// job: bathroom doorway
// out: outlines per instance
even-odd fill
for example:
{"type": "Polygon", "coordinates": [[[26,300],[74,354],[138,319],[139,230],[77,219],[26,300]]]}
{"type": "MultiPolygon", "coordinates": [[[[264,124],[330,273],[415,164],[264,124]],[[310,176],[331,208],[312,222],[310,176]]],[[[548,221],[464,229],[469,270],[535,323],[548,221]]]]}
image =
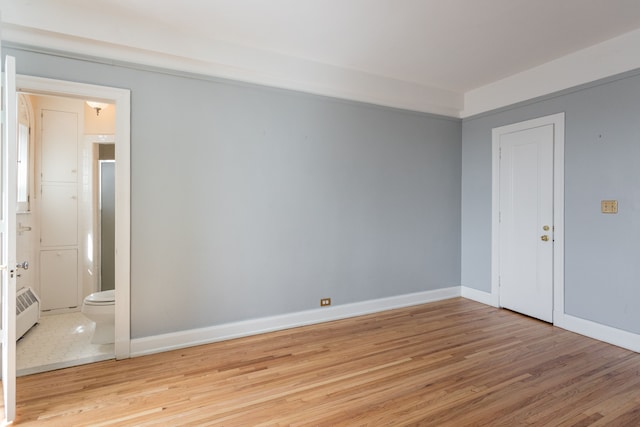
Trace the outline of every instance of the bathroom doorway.
{"type": "MultiPolygon", "coordinates": [[[[27,120],[22,120],[20,145],[22,155],[21,164],[31,157],[27,168],[19,170],[21,184],[19,202],[23,200],[19,211],[20,237],[17,241],[17,251],[31,267],[17,279],[17,288],[27,288],[39,298],[40,319],[19,340],[17,346],[17,370],[19,375],[114,358],[114,344],[93,345],[90,340],[96,325],[81,313],[83,298],[89,294],[100,290],[105,278],[110,281],[110,287],[114,290],[115,184],[114,179],[115,144],[99,144],[100,140],[113,140],[115,114],[113,105],[104,104],[101,118],[81,99],[26,93],[19,93],[21,117],[30,117],[28,129],[24,127],[27,120]],[[111,175],[102,172],[102,158],[111,163],[111,175]],[[107,214],[103,214],[102,207],[106,202],[107,214]],[[100,262],[104,259],[111,260],[106,266],[100,262]],[[108,190],[104,195],[101,190],[104,184],[108,190]]],[[[19,314],[18,323],[23,323],[19,314]]]]}
{"type": "Polygon", "coordinates": [[[17,76],[21,100],[26,105],[30,122],[27,127],[28,143],[28,194],[26,208],[21,209],[19,203],[17,251],[29,260],[30,269],[18,279],[17,288],[29,287],[40,297],[41,311],[40,321],[19,339],[17,359],[18,376],[112,358],[129,358],[129,216],[129,91],[22,76],[17,76]],[[114,344],[89,346],[93,324],[80,312],[85,295],[101,290],[102,285],[116,289],[116,339],[114,344]],[[75,153],[76,167],[69,167],[61,157],[74,151],[65,146],[49,150],[42,145],[43,123],[69,124],[74,116],[77,147],[75,153]],[[104,104],[100,112],[85,103],[96,98],[104,104]],[[116,171],[116,158],[120,159],[125,167],[116,171]],[[60,217],[66,220],[63,227],[55,226],[60,217]],[[117,234],[124,249],[115,247],[117,234]],[[68,226],[74,222],[68,219],[75,216],[75,225],[68,226]],[[50,346],[57,343],[60,351],[50,346]],[[102,206],[109,212],[101,212],[102,206]]]}

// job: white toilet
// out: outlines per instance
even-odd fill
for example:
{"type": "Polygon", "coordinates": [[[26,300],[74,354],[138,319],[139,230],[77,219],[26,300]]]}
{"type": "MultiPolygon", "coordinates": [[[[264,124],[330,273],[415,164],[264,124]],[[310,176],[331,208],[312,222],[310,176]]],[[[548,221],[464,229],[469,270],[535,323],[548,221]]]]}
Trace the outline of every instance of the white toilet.
{"type": "Polygon", "coordinates": [[[114,289],[90,294],[84,299],[81,312],[88,318],[95,322],[95,330],[91,342],[93,344],[109,344],[114,343],[115,325],[115,293],[114,289]]]}

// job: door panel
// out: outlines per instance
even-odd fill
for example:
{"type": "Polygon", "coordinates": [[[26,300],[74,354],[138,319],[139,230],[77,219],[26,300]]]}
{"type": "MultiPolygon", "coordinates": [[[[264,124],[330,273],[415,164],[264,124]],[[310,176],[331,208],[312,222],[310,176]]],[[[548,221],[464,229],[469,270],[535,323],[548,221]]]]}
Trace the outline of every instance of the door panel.
{"type": "Polygon", "coordinates": [[[550,322],[553,321],[553,124],[502,134],[500,140],[500,306],[550,322]]]}
{"type": "Polygon", "coordinates": [[[0,222],[1,258],[2,269],[0,273],[2,288],[2,378],[5,416],[5,423],[10,423],[15,419],[16,409],[16,273],[16,223],[17,185],[17,102],[15,78],[15,61],[13,57],[7,56],[5,60],[5,73],[2,86],[3,94],[3,115],[4,123],[2,135],[2,199],[2,217],[0,222]]]}

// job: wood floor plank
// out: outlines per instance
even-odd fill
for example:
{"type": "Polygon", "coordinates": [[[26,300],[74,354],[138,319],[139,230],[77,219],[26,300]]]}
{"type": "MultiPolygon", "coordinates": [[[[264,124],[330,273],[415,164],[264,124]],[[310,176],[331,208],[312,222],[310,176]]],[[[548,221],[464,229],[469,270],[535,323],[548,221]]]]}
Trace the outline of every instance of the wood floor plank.
{"type": "Polygon", "coordinates": [[[18,378],[18,408],[16,425],[69,426],[183,426],[262,426],[285,425],[349,426],[358,425],[509,426],[527,425],[578,426],[640,425],[640,354],[592,340],[509,311],[497,309],[460,298],[343,320],[120,361],[108,361],[18,378]]]}

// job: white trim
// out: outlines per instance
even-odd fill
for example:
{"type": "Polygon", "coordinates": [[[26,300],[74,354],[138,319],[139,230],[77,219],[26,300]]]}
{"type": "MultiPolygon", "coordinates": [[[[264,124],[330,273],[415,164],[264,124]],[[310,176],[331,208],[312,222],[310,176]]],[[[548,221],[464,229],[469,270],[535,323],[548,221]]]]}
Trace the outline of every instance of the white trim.
{"type": "Polygon", "coordinates": [[[165,52],[98,41],[93,39],[58,33],[5,22],[3,29],[3,40],[27,46],[35,46],[48,50],[55,50],[93,58],[102,58],[140,65],[222,78],[285,89],[390,107],[459,118],[459,113],[463,108],[463,94],[449,90],[424,85],[295,57],[217,42],[207,44],[208,54],[195,58],[182,51],[165,52]]]}
{"type": "Polygon", "coordinates": [[[566,314],[562,314],[554,319],[554,325],[567,330],[598,340],[637,352],[640,352],[640,335],[580,318],[566,314]]]}
{"type": "Polygon", "coordinates": [[[100,354],[102,355],[88,356],[83,358],[66,361],[55,363],[24,368],[17,371],[17,377],[29,375],[72,367],[84,364],[94,363],[113,359],[113,355],[107,354],[100,354]]]}
{"type": "MultiPolygon", "coordinates": [[[[559,298],[556,297],[554,306],[554,326],[582,335],[640,353],[640,334],[630,332],[566,314],[561,311],[555,310],[564,307],[558,303],[559,298]]],[[[491,306],[498,307],[493,302],[493,296],[489,293],[462,286],[461,289],[461,297],[491,306]]]]}
{"type": "Polygon", "coordinates": [[[461,297],[468,299],[488,305],[498,307],[498,305],[494,304],[494,300],[493,295],[489,292],[481,291],[473,288],[462,286],[461,289],[461,297]]]}
{"type": "Polygon", "coordinates": [[[495,307],[499,307],[499,255],[500,251],[499,220],[499,210],[500,200],[499,196],[500,190],[500,149],[499,145],[500,141],[499,135],[497,129],[492,129],[492,192],[491,196],[492,202],[491,245],[491,305],[495,307]]]}
{"type": "Polygon", "coordinates": [[[553,302],[554,324],[557,313],[564,313],[564,155],[565,113],[559,113],[547,116],[499,127],[492,129],[492,208],[491,253],[491,305],[500,307],[499,292],[499,244],[500,238],[499,234],[500,178],[499,174],[500,152],[500,135],[525,129],[553,124],[554,128],[554,208],[553,216],[554,220],[554,238],[553,273],[554,287],[553,302]]]}
{"type": "Polygon", "coordinates": [[[161,52],[143,48],[120,45],[7,22],[3,26],[3,39],[13,43],[94,58],[99,58],[223,78],[338,98],[459,118],[465,118],[534,98],[550,94],[604,78],[640,68],[640,55],[636,55],[640,42],[640,29],[635,30],[546,63],[463,93],[386,77],[298,58],[218,42],[208,47],[209,55],[194,57],[179,51],[161,52]]]}
{"type": "Polygon", "coordinates": [[[565,150],[565,113],[559,113],[548,117],[553,120],[554,128],[554,226],[553,232],[554,250],[554,257],[553,261],[554,265],[553,277],[554,283],[554,300],[553,309],[554,313],[559,312],[564,313],[564,256],[565,252],[564,237],[564,217],[565,196],[564,192],[565,186],[564,180],[565,150]]]}
{"type": "Polygon", "coordinates": [[[640,44],[640,28],[612,39],[578,51],[557,59],[470,91],[464,93],[464,108],[459,117],[464,118],[556,92],[611,76],[640,68],[640,56],[637,51],[640,44]]]}
{"type": "Polygon", "coordinates": [[[115,144],[115,134],[84,134],[84,144],[92,144],[94,143],[99,144],[115,144]]]}
{"type": "Polygon", "coordinates": [[[341,319],[393,309],[422,304],[456,297],[460,296],[460,286],[452,287],[373,300],[268,317],[230,323],[209,327],[153,336],[135,339],[131,340],[131,356],[139,356],[236,338],[341,319]]]}
{"type": "Polygon", "coordinates": [[[32,93],[81,98],[114,103],[116,108],[115,119],[115,153],[117,165],[116,170],[116,266],[116,297],[115,356],[119,359],[130,357],[130,90],[123,89],[21,75],[17,75],[17,91],[32,93]]]}

